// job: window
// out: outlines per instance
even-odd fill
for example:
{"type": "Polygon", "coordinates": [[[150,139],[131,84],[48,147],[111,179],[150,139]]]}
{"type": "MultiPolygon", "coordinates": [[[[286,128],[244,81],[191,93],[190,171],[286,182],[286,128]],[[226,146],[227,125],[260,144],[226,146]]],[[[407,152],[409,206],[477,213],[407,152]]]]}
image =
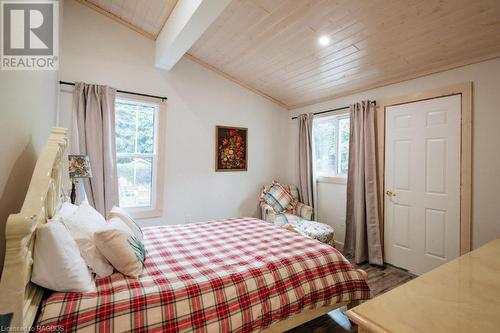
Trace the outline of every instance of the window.
{"type": "Polygon", "coordinates": [[[313,129],[315,156],[315,168],[317,176],[332,177],[343,177],[347,176],[349,147],[349,128],[350,126],[348,113],[339,115],[316,118],[314,120],[313,129]]]}
{"type": "Polygon", "coordinates": [[[119,197],[119,205],[137,217],[149,217],[158,216],[158,206],[159,191],[163,191],[158,180],[159,116],[160,105],[155,103],[136,100],[117,98],[115,104],[115,127],[119,197]]]}

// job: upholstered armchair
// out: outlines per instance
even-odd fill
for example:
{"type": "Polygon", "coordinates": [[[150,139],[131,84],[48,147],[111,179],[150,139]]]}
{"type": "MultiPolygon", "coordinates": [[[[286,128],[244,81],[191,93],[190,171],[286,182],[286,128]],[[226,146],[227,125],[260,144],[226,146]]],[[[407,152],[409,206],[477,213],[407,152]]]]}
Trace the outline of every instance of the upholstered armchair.
{"type": "MultiPolygon", "coordinates": [[[[280,213],[278,213],[275,206],[279,206],[280,199],[268,202],[270,198],[266,195],[274,184],[274,183],[263,187],[260,197],[260,205],[263,220],[278,226],[293,230],[302,234],[330,245],[334,247],[334,231],[332,227],[323,223],[312,221],[313,215],[313,208],[300,202],[300,198],[298,188],[294,185],[287,185],[279,184],[294,198],[293,207],[288,206],[280,213]],[[275,205],[274,209],[271,204],[275,205]]],[[[284,208],[282,204],[281,209],[284,208]]]]}
{"type": "MultiPolygon", "coordinates": [[[[292,196],[297,202],[295,208],[295,212],[276,213],[272,207],[268,204],[264,202],[260,202],[262,216],[262,220],[275,224],[281,225],[298,219],[312,220],[313,214],[313,207],[307,205],[300,202],[300,198],[299,193],[297,186],[293,185],[283,185],[289,191],[292,196]]],[[[272,183],[263,187],[262,192],[267,192],[272,185],[272,183]]]]}

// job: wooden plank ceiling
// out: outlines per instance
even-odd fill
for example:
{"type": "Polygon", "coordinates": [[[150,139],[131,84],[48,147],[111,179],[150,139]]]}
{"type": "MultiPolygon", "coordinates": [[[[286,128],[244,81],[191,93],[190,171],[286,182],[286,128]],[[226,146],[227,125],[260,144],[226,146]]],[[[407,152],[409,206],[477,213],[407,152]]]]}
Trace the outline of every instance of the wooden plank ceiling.
{"type": "Polygon", "coordinates": [[[156,39],[175,6],[178,0],[77,0],[80,2],[108,16],[151,39],[156,39]]]}
{"type": "MultiPolygon", "coordinates": [[[[189,50],[188,56],[199,63],[288,108],[294,108],[464,65],[500,56],[500,0],[234,0],[189,50]],[[322,36],[327,36],[331,42],[325,46],[319,45],[318,38],[322,36]]],[[[178,0],[77,0],[155,40],[176,4],[178,0]]]]}
{"type": "Polygon", "coordinates": [[[291,109],[360,91],[500,56],[500,0],[278,0],[234,0],[190,50],[189,54],[199,61],[250,88],[280,102],[291,109]],[[317,39],[321,36],[329,36],[330,45],[320,46],[317,39]]]}

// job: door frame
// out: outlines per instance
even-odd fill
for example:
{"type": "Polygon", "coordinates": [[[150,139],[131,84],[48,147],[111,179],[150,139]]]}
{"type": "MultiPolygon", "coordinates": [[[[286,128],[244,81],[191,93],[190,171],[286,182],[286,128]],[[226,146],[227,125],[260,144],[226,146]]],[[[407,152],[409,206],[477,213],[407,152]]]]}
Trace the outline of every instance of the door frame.
{"type": "Polygon", "coordinates": [[[386,109],[389,107],[432,99],[456,95],[461,95],[461,104],[460,117],[461,121],[460,142],[460,256],[471,251],[472,237],[472,225],[471,221],[472,213],[472,122],[473,100],[473,83],[470,81],[462,83],[419,93],[390,98],[381,101],[377,107],[376,118],[376,124],[377,140],[376,144],[379,197],[379,208],[381,241],[384,245],[384,211],[385,207],[384,203],[385,183],[385,142],[386,132],[385,128],[386,114],[386,109]]]}

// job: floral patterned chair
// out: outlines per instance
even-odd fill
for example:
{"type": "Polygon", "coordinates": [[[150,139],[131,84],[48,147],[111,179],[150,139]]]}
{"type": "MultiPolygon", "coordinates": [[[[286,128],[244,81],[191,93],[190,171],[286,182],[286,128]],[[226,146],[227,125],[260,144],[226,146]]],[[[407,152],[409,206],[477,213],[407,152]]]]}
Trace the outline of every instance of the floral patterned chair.
{"type": "Polygon", "coordinates": [[[260,197],[260,205],[263,220],[288,229],[293,229],[302,234],[330,245],[334,246],[334,231],[333,227],[323,223],[312,221],[313,211],[312,207],[300,202],[299,192],[297,186],[293,185],[283,185],[276,182],[263,187],[260,197]],[[288,194],[291,198],[289,204],[285,198],[288,198],[288,194]]]}

